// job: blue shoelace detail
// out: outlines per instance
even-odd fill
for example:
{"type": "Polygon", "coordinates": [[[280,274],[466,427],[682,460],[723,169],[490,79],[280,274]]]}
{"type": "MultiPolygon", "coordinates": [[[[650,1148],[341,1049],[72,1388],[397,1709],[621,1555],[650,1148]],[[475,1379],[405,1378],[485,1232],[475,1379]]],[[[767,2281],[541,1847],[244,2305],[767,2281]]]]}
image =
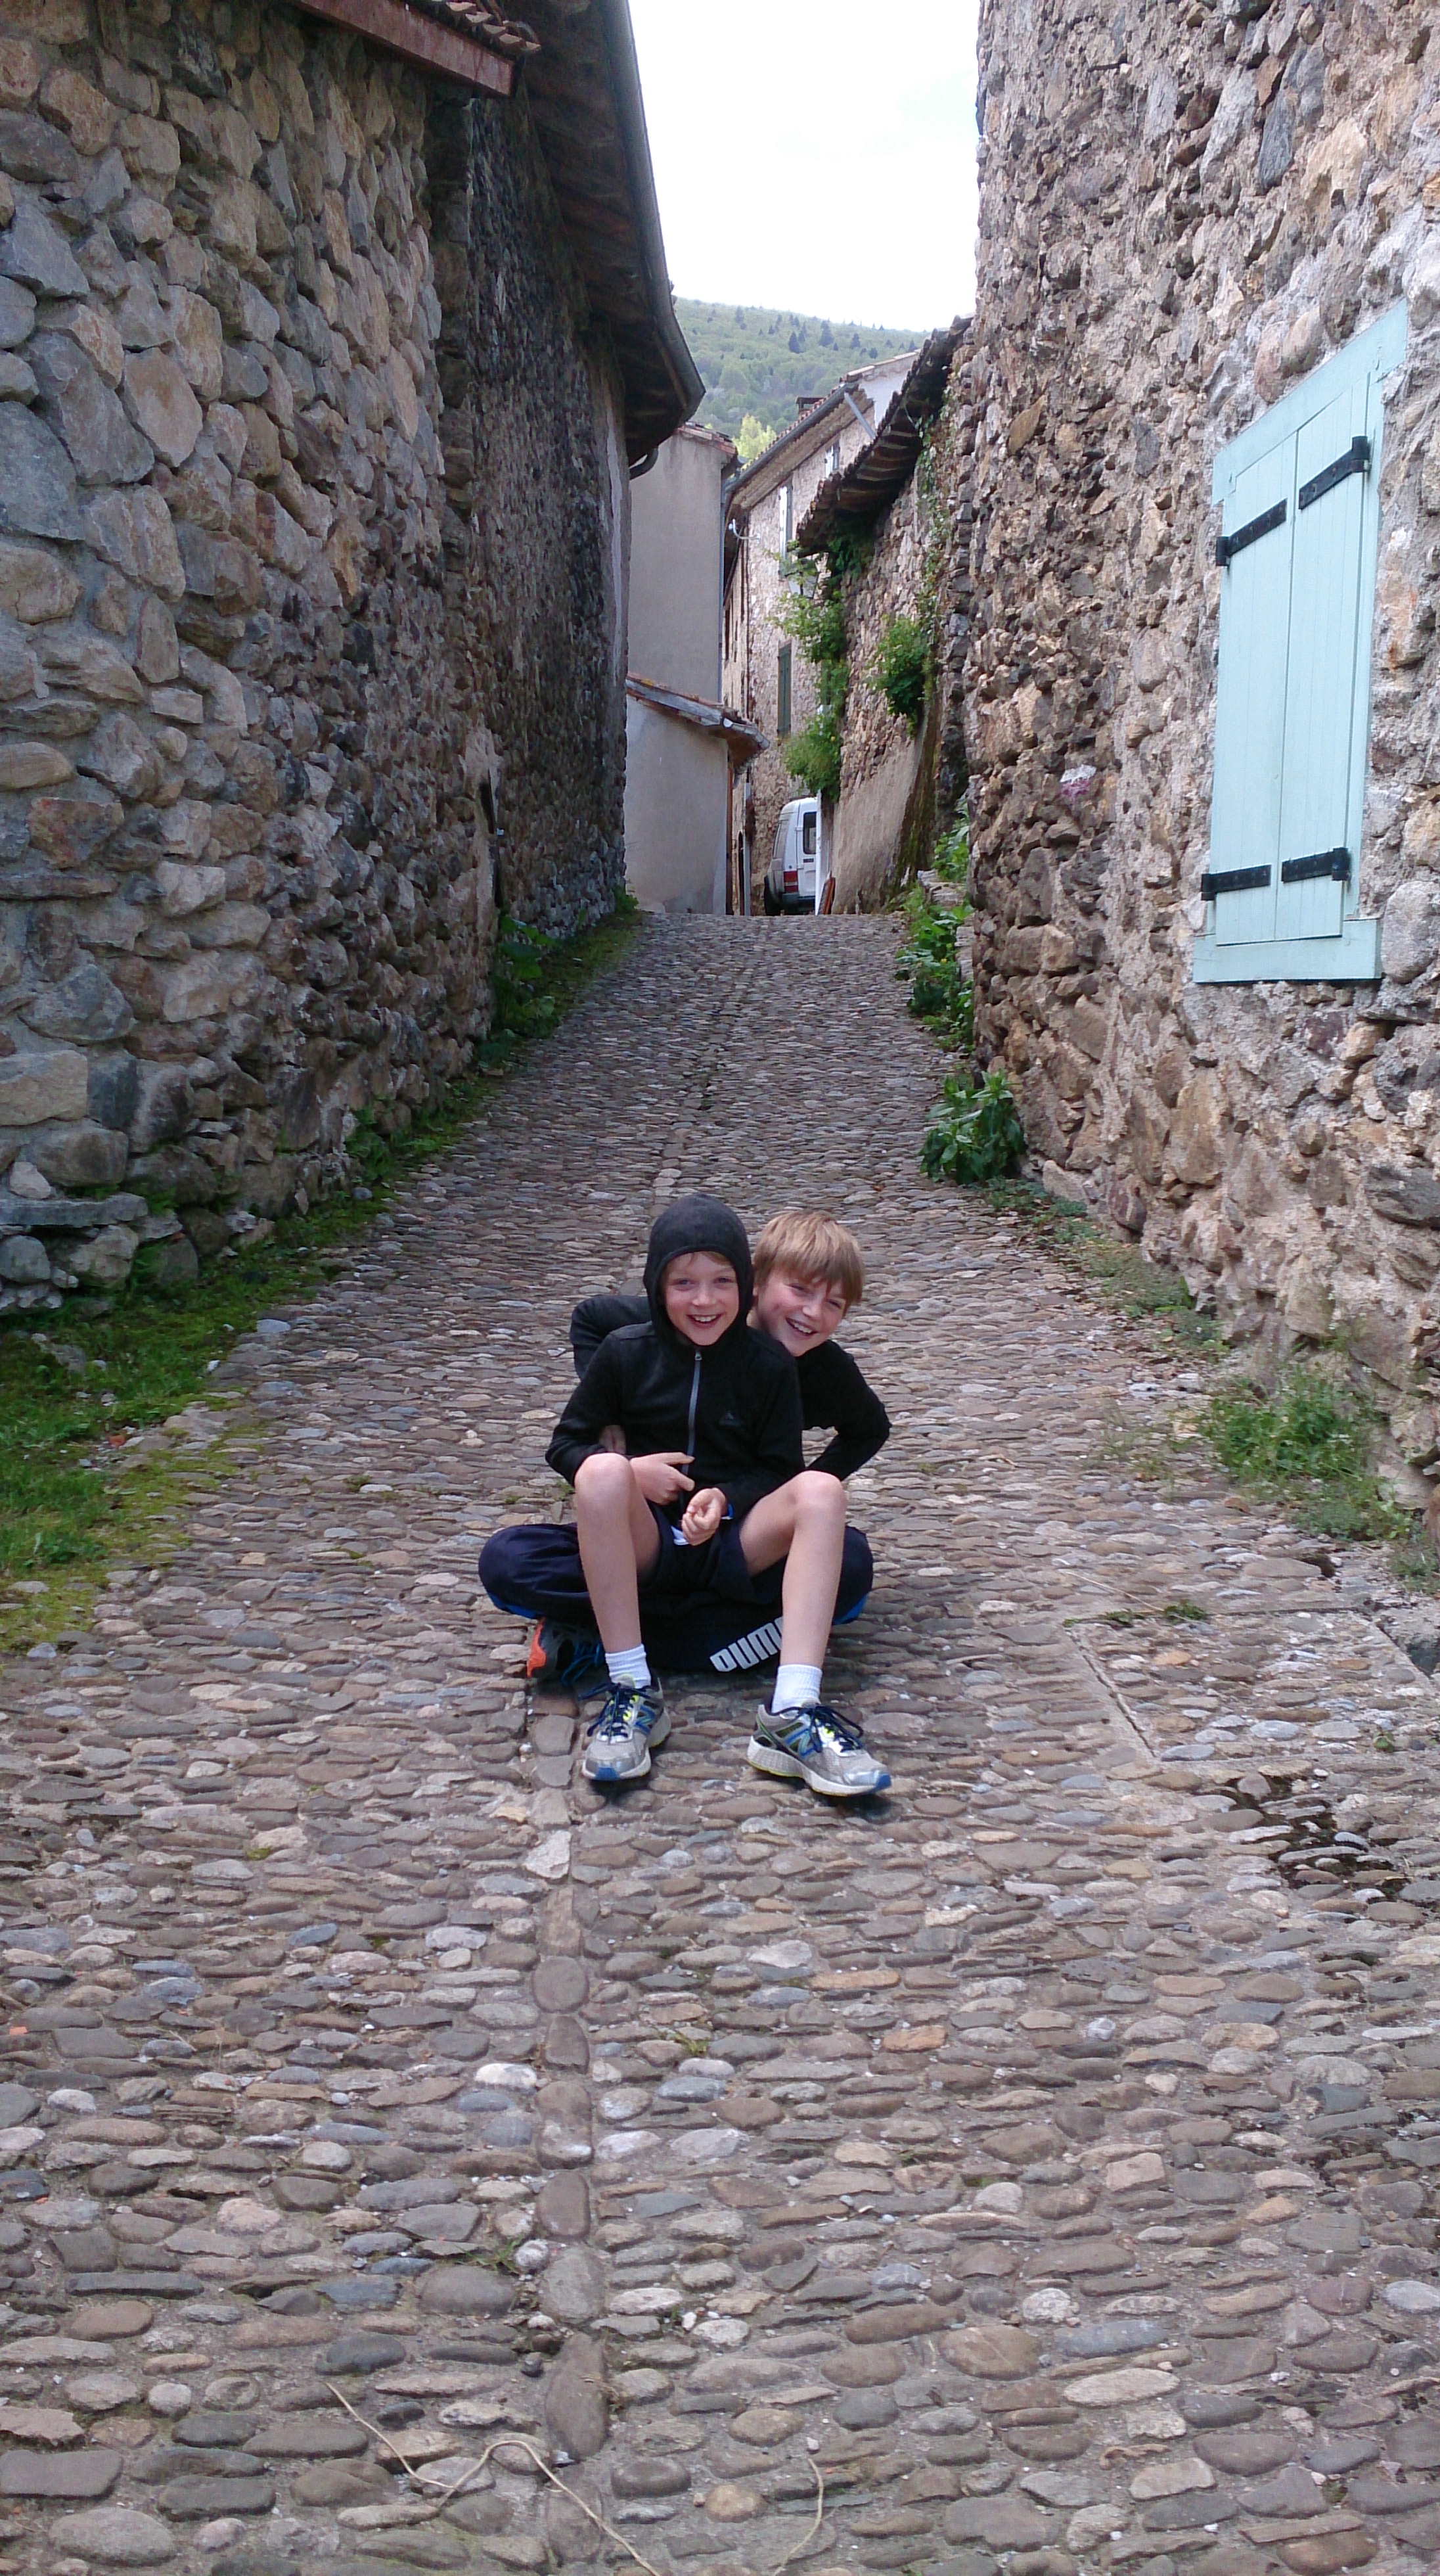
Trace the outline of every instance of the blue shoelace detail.
{"type": "Polygon", "coordinates": [[[779,1735],[795,1738],[803,1722],[803,1731],[789,1748],[803,1753],[813,1751],[827,1734],[846,1751],[860,1749],[863,1744],[863,1729],[824,1704],[816,1704],[810,1708],[800,1711],[771,1712],[768,1717],[769,1726],[779,1735]]]}
{"type": "Polygon", "coordinates": [[[659,1713],[637,1691],[629,1690],[622,1693],[613,1691],[603,1710],[587,1731],[589,1736],[605,1739],[624,1738],[636,1727],[647,1732],[659,1713]]]}

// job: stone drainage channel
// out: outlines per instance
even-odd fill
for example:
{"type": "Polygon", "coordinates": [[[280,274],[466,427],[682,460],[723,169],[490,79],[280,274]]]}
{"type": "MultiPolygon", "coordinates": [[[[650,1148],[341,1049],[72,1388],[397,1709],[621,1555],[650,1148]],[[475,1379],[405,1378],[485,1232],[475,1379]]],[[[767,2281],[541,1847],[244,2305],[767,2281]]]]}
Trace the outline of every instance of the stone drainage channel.
{"type": "Polygon", "coordinates": [[[240,2576],[646,2567],[664,2576],[931,2575],[1325,2576],[1348,2567],[1419,2576],[1440,2550],[1440,2316],[1436,1696],[1389,1635],[1404,1607],[1357,1552],[1332,1570],[1183,1456],[1171,1484],[1148,1486],[1106,1453],[1109,1424],[1183,1401],[1185,1372],[1146,1328],[1117,1321],[980,1203],[919,1178],[914,1143],[939,1068],[894,988],[888,923],[658,923],[311,1306],[274,1317],[216,1377],[243,1461],[223,1487],[196,1487],[185,1553],[117,1576],[81,1644],[0,1676],[0,1935],[10,2057],[0,2098],[0,2570],[43,2576],[142,2566],[240,2576]],[[871,1285],[845,1335],[896,1418],[892,1444],[851,1490],[881,1570],[867,1615],[836,1644],[826,1683],[892,1757],[892,1797],[836,1811],[745,1769],[753,1680],[674,1685],[675,1728],[647,1788],[609,1803],[575,1776],[576,1712],[525,1698],[518,1631],[476,1595],[476,1546],[499,1521],[555,1511],[540,1452],[567,1381],[566,1313],[583,1288],[633,1277],[655,1204],[703,1182],[758,1220],[780,1203],[832,1203],[863,1235],[871,1285]],[[845,1080],[817,1081],[816,1032],[845,1080]]]}

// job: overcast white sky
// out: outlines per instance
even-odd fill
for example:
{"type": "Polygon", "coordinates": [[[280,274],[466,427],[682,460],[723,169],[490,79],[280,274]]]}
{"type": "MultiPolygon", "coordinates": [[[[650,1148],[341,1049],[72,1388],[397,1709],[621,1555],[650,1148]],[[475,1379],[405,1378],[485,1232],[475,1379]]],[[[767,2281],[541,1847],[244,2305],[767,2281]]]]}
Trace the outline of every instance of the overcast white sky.
{"type": "Polygon", "coordinates": [[[869,325],[934,328],[972,305],[974,272],[976,0],[657,0],[630,0],[670,271],[677,295],[786,308],[869,325]]]}

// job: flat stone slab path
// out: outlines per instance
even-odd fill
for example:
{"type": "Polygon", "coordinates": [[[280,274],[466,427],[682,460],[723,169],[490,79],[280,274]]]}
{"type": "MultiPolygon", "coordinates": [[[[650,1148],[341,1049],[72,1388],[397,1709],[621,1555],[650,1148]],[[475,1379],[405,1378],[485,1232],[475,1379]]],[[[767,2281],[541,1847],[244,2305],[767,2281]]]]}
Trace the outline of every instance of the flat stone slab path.
{"type": "Polygon", "coordinates": [[[0,2112],[0,2568],[50,2576],[149,2566],[247,2576],[640,2567],[671,2576],[920,2570],[922,2576],[1421,2571],[1440,2555],[1440,2289],[1433,2214],[1440,2145],[1440,1842],[1434,1689],[1385,1632],[1375,1564],[1334,1560],[1235,1501],[1184,1445],[1200,1377],[1152,1328],[1119,1320],[979,1199],[922,1180],[915,1150],[937,1063],[896,987],[888,922],[656,923],[315,1302],[262,1327],[216,1377],[256,1444],[229,1479],[197,1495],[188,1547],[158,1575],[117,1579],[83,1643],[0,1674],[8,1819],[0,1831],[8,2054],[0,2112]],[[585,1288],[633,1279],[656,1207],[697,1184],[733,1197],[753,1224],[782,1203],[828,1201],[861,1232],[872,1285],[846,1336],[893,1412],[896,1436],[852,1494],[877,1551],[877,1590],[826,1675],[894,1763],[891,1798],[837,1810],[744,1767],[757,1678],[671,1685],[677,1727],[645,1788],[608,1800],[576,1778],[572,1704],[525,1702],[521,1631],[477,1594],[476,1548],[497,1523],[560,1509],[540,1455],[568,1380],[567,1309],[585,1288]]]}

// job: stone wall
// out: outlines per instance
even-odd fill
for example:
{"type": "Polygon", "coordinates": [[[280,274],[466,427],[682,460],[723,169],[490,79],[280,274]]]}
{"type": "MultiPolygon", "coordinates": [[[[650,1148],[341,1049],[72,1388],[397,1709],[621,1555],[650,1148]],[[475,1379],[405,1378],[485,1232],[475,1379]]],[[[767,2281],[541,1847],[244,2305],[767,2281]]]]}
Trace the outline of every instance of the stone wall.
{"type": "MultiPolygon", "coordinates": [[[[746,613],[740,678],[736,684],[728,667],[722,678],[726,703],[736,703],[766,737],[767,749],[755,757],[747,772],[747,811],[751,818],[752,909],[760,911],[763,882],[773,854],[776,829],[785,803],[805,792],[787,767],[788,740],[778,730],[778,656],[788,640],[791,654],[791,734],[801,732],[816,714],[816,678],[799,642],[788,638],[782,621],[787,608],[787,587],[780,572],[786,549],[786,498],[783,484],[761,495],[747,510],[745,522],[746,613]]],[[[801,460],[792,478],[791,526],[798,525],[802,502],[823,474],[823,456],[801,460]]]]}
{"type": "MultiPolygon", "coordinates": [[[[787,767],[788,740],[778,733],[778,654],[787,639],[786,623],[791,595],[781,569],[789,546],[830,469],[835,450],[846,467],[867,443],[868,433],[847,403],[832,397],[775,452],[762,456],[737,487],[731,506],[732,521],[742,532],[743,557],[727,588],[721,695],[764,732],[768,746],[746,769],[745,807],[751,833],[752,905],[757,912],[784,804],[806,792],[787,767]]],[[[791,641],[791,734],[801,732],[817,712],[816,675],[797,639],[791,641]]],[[[881,384],[881,400],[888,400],[895,388],[887,374],[881,384]]],[[[863,387],[869,370],[848,381],[863,387]]]]}
{"type": "Polygon", "coordinates": [[[862,569],[845,580],[843,590],[849,675],[841,749],[841,786],[834,827],[835,909],[848,911],[882,908],[895,882],[908,809],[923,770],[927,783],[931,762],[922,762],[921,731],[893,713],[875,675],[876,660],[888,627],[896,617],[921,614],[931,525],[919,476],[913,476],[870,533],[872,549],[862,569]]]}
{"type": "Polygon", "coordinates": [[[334,29],[254,0],[0,0],[0,944],[0,1308],[118,1284],[136,1263],[169,1278],[344,1175],[344,1140],[363,1111],[392,1126],[462,1067],[489,1014],[487,973],[496,903],[563,930],[607,910],[622,877],[625,465],[618,374],[583,304],[522,98],[470,100],[334,29]]]}
{"type": "Polygon", "coordinates": [[[1440,1062],[1433,1036],[1440,937],[1440,674],[1432,597],[1440,537],[1440,49],[1415,5],[1247,0],[1228,7],[988,0],[981,27],[982,226],[976,330],[975,526],[966,569],[977,601],[964,685],[975,828],[980,1032],[1010,1067],[1035,1150],[1080,1178],[1094,1201],[1276,1351],[1336,1334],[1378,1374],[1413,1462],[1440,1459],[1426,1373],[1440,1346],[1440,1062]],[[1365,912],[1384,916],[1384,983],[1196,987],[1187,980],[1207,844],[1218,593],[1209,469],[1218,447],[1403,293],[1410,303],[1409,360],[1387,391],[1369,789],[1360,881],[1365,912]]]}

